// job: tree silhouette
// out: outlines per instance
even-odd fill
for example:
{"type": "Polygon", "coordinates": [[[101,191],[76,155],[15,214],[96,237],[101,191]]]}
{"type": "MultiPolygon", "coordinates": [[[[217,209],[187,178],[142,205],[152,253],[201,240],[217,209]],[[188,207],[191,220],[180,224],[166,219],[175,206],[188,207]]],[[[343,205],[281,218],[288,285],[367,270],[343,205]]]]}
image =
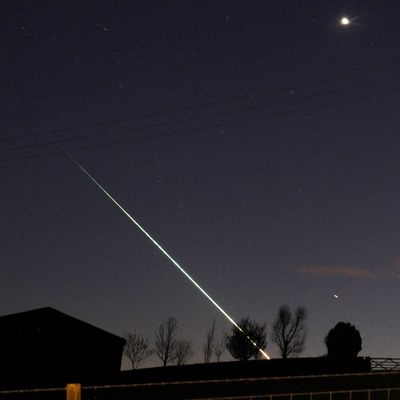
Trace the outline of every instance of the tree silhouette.
{"type": "Polygon", "coordinates": [[[223,336],[218,339],[219,340],[214,340],[213,349],[214,355],[216,356],[217,362],[220,362],[220,359],[223,353],[225,352],[226,348],[226,340],[224,336],[223,336]]]}
{"type": "Polygon", "coordinates": [[[124,350],[124,354],[130,361],[133,369],[138,368],[139,364],[146,358],[152,354],[152,351],[149,349],[148,340],[143,337],[135,331],[133,332],[127,332],[124,336],[126,343],[124,350]]]}
{"type": "Polygon", "coordinates": [[[213,352],[214,343],[215,331],[215,319],[214,319],[211,327],[207,333],[205,342],[203,346],[203,354],[204,362],[206,363],[210,363],[213,352]]]}
{"type": "Polygon", "coordinates": [[[238,324],[241,330],[234,326],[232,327],[231,334],[226,336],[226,347],[231,354],[233,358],[243,361],[247,361],[252,357],[259,358],[259,349],[265,349],[267,343],[266,338],[266,324],[261,325],[247,317],[242,319],[238,324]]]}
{"type": "Polygon", "coordinates": [[[178,345],[178,340],[176,336],[178,327],[176,318],[170,317],[167,320],[162,322],[158,327],[155,333],[154,348],[154,353],[159,357],[163,364],[164,367],[173,361],[176,355],[175,353],[178,345]]]}
{"type": "Polygon", "coordinates": [[[177,342],[176,348],[173,357],[173,362],[177,365],[183,365],[194,355],[192,343],[190,341],[183,339],[179,339],[177,342]]]}
{"type": "Polygon", "coordinates": [[[295,356],[304,350],[305,337],[305,326],[304,322],[307,314],[305,307],[298,307],[293,315],[287,305],[280,306],[280,308],[276,319],[273,324],[272,340],[279,347],[280,351],[281,357],[285,359],[291,356],[295,356]]]}
{"type": "Polygon", "coordinates": [[[328,334],[325,338],[325,343],[327,347],[328,357],[330,357],[338,359],[355,358],[362,348],[362,341],[360,333],[354,326],[347,322],[338,322],[335,327],[330,330],[328,334]]]}

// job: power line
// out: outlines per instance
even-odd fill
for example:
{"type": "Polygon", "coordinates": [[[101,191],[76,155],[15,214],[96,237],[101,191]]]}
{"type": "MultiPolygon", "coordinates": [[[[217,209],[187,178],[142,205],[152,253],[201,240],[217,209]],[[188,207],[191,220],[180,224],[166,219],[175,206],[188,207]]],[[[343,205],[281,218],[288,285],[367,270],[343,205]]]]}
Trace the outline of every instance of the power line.
{"type": "MultiPolygon", "coordinates": [[[[400,88],[383,92],[379,92],[366,95],[343,100],[336,101],[324,104],[315,105],[291,110],[278,112],[262,116],[252,117],[221,123],[217,123],[195,128],[187,129],[160,134],[152,135],[144,137],[117,141],[102,144],[83,146],[67,150],[70,152],[75,152],[120,145],[130,143],[136,143],[151,140],[187,134],[193,133],[210,129],[215,129],[258,121],[265,120],[277,117],[288,116],[293,114],[328,108],[334,106],[346,104],[379,97],[397,94],[400,94],[400,88]]],[[[61,154],[64,152],[58,151],[56,152],[50,152],[4,159],[0,159],[0,162],[9,162],[36,158],[40,158],[55,155],[61,154]]]]}
{"type": "Polygon", "coordinates": [[[191,111],[213,106],[235,102],[252,100],[253,98],[266,96],[286,92],[290,90],[298,90],[304,88],[346,80],[361,76],[384,71],[391,70],[394,66],[388,65],[390,66],[372,68],[364,71],[360,71],[350,74],[345,74],[331,78],[318,80],[319,81],[289,85],[281,88],[277,88],[270,90],[263,87],[258,89],[258,93],[241,96],[225,99],[212,101],[198,105],[193,105],[177,108],[173,108],[161,111],[157,113],[152,113],[121,119],[115,119],[70,127],[51,130],[44,132],[39,132],[16,136],[11,136],[0,138],[0,142],[19,140],[29,138],[41,137],[48,134],[52,135],[62,133],[70,132],[84,129],[93,128],[113,124],[127,122],[140,119],[160,117],[166,115],[181,112],[191,111]]]}
{"type": "MultiPolygon", "coordinates": [[[[392,78],[383,80],[372,81],[351,86],[298,97],[292,97],[277,101],[254,105],[252,106],[241,107],[234,109],[214,112],[197,116],[182,118],[163,122],[159,122],[151,124],[108,131],[108,132],[85,135],[73,138],[61,139],[58,141],[61,143],[73,142],[118,134],[139,131],[141,130],[157,128],[185,122],[192,122],[198,120],[214,117],[228,115],[241,112],[258,110],[267,107],[279,105],[299,101],[307,100],[323,96],[327,96],[346,91],[364,88],[374,85],[398,81],[400,78],[396,76],[392,78]]],[[[49,145],[47,141],[46,142],[22,145],[4,148],[0,148],[0,152],[5,152],[29,149],[49,145]]],[[[50,135],[54,134],[54,131],[47,134],[50,135]]]]}

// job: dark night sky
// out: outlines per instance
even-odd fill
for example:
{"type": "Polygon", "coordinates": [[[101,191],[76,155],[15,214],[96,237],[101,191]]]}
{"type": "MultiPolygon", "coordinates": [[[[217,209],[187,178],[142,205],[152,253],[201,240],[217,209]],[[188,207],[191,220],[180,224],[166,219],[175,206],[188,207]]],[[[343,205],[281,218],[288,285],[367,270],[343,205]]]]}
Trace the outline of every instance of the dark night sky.
{"type": "MultiPolygon", "coordinates": [[[[286,303],[293,307],[304,305],[308,310],[308,338],[304,355],[316,356],[324,354],[323,336],[340,320],[354,323],[363,335],[363,356],[399,356],[400,314],[399,306],[400,252],[399,125],[400,121],[399,40],[400,1],[289,0],[205,1],[23,1],[0,2],[0,136],[1,197],[0,278],[0,315],[49,305],[117,334],[136,329],[151,340],[156,326],[170,315],[178,319],[181,334],[195,343],[195,361],[201,361],[201,345],[214,317],[219,335],[230,328],[223,316],[202,296],[66,156],[47,138],[48,133],[62,143],[157,239],[235,320],[247,315],[271,327],[279,306],[286,303]],[[347,27],[337,24],[341,15],[348,15],[353,23],[347,27]]],[[[278,354],[270,339],[267,350],[273,357],[278,354]]]]}

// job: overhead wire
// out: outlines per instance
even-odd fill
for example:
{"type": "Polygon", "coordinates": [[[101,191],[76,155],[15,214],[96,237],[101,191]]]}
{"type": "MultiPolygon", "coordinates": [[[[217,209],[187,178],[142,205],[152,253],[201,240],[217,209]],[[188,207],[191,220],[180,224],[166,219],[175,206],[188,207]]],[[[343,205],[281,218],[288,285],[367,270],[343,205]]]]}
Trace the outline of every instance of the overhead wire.
{"type": "Polygon", "coordinates": [[[200,104],[168,109],[160,111],[156,113],[150,113],[119,119],[114,119],[69,127],[49,130],[45,132],[37,132],[23,135],[11,136],[0,138],[0,142],[13,141],[29,138],[42,137],[49,134],[51,135],[104,126],[107,125],[127,122],[141,119],[150,118],[161,117],[165,115],[202,109],[212,106],[236,102],[248,101],[258,97],[262,97],[289,91],[295,90],[342,81],[374,73],[390,70],[396,66],[388,65],[389,66],[371,68],[364,71],[359,71],[349,74],[344,74],[330,78],[317,80],[313,82],[307,82],[289,85],[280,88],[268,89],[265,87],[259,87],[256,93],[238,96],[226,99],[216,100],[200,104]]]}
{"type": "MultiPolygon", "coordinates": [[[[185,129],[135,138],[125,139],[117,141],[83,146],[68,149],[69,152],[74,152],[120,145],[122,144],[135,143],[151,140],[175,136],[193,133],[210,129],[214,129],[265,120],[277,117],[288,116],[293,114],[306,112],[314,110],[318,110],[340,105],[391,95],[400,94],[400,88],[381,92],[377,92],[361,96],[350,98],[343,100],[339,100],[323,104],[319,104],[285,111],[280,111],[266,115],[238,119],[233,121],[228,121],[220,123],[215,123],[194,128],[185,129]]],[[[26,155],[10,158],[0,159],[0,162],[9,162],[44,157],[61,154],[61,151],[54,151],[52,152],[26,155]]]]}
{"type": "MultiPolygon", "coordinates": [[[[74,142],[101,137],[109,136],[117,134],[127,133],[149,129],[152,129],[187,122],[192,122],[208,118],[224,116],[241,112],[253,111],[268,107],[275,106],[298,101],[302,101],[335,94],[342,92],[364,88],[378,84],[382,84],[400,80],[399,75],[388,79],[365,82],[360,84],[321,92],[297,97],[291,97],[276,101],[248,106],[227,110],[212,112],[205,114],[149,124],[145,124],[137,126],[113,130],[106,132],[82,135],[77,137],[63,139],[59,139],[59,142],[64,144],[70,142],[74,142]]],[[[49,142],[46,140],[45,142],[21,145],[12,147],[0,148],[0,153],[34,148],[42,146],[48,146],[49,142]]],[[[54,130],[46,134],[54,135],[54,130]]]]}

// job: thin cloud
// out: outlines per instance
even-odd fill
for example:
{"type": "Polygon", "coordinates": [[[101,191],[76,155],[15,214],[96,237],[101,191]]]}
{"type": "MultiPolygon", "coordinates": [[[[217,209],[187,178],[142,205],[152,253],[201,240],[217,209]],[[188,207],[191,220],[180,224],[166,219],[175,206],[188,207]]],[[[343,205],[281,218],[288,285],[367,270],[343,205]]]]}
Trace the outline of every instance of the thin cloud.
{"type": "Polygon", "coordinates": [[[400,258],[398,255],[394,260],[393,265],[390,271],[389,270],[389,275],[398,279],[400,279],[400,258]]]}
{"type": "Polygon", "coordinates": [[[396,270],[392,270],[388,272],[389,275],[395,278],[400,279],[400,270],[398,269],[394,269],[396,270]]]}
{"type": "Polygon", "coordinates": [[[376,274],[371,271],[364,268],[361,268],[349,266],[331,266],[318,265],[314,266],[301,267],[296,270],[299,272],[317,276],[324,277],[328,277],[339,276],[351,278],[362,279],[373,279],[377,277],[376,274]]]}

